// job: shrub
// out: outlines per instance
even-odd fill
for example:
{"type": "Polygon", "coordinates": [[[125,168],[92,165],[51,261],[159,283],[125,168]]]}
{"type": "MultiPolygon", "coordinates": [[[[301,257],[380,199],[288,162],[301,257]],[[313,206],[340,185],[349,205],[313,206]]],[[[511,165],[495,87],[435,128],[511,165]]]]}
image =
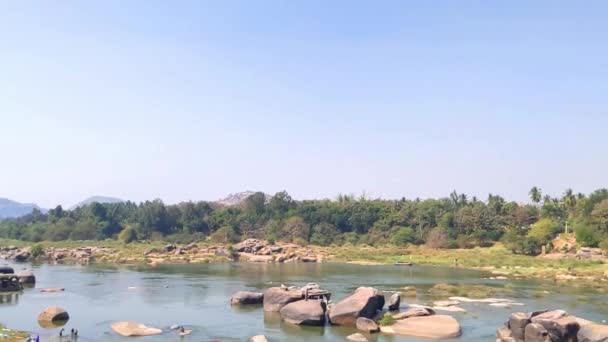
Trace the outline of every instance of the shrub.
{"type": "Polygon", "coordinates": [[[123,242],[124,243],[130,243],[137,240],[137,234],[136,230],[132,227],[131,226],[127,226],[120,232],[118,236],[118,240],[123,242]]]}
{"type": "Polygon", "coordinates": [[[382,318],[378,321],[379,325],[384,326],[393,325],[396,321],[394,317],[389,313],[385,313],[382,318]]]}
{"type": "Polygon", "coordinates": [[[240,238],[233,227],[227,226],[225,226],[220,228],[212,234],[211,234],[210,238],[213,242],[220,243],[234,243],[239,242],[240,238]]]}
{"type": "Polygon", "coordinates": [[[416,237],[415,233],[413,229],[409,227],[399,227],[395,232],[391,238],[391,242],[395,245],[399,245],[398,246],[410,244],[415,242],[416,238],[416,237]]]}
{"type": "Polygon", "coordinates": [[[426,241],[426,245],[429,247],[434,248],[447,248],[448,246],[448,239],[444,229],[440,228],[434,228],[428,233],[426,241]]]}
{"type": "Polygon", "coordinates": [[[32,246],[30,250],[30,255],[31,253],[32,257],[36,258],[44,254],[44,249],[41,244],[36,244],[32,246]]]}
{"type": "Polygon", "coordinates": [[[575,228],[575,233],[577,242],[583,246],[593,247],[597,247],[600,242],[600,234],[593,228],[583,224],[578,224],[575,228]]]}

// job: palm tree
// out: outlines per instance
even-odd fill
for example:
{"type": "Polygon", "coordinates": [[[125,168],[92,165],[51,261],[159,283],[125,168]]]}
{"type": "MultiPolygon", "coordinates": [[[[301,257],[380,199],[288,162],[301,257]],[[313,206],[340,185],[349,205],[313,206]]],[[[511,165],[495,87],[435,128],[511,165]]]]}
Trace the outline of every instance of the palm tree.
{"type": "Polygon", "coordinates": [[[542,198],[542,194],[541,189],[535,186],[531,188],[531,189],[529,192],[530,197],[533,202],[538,204],[541,200],[542,198]]]}

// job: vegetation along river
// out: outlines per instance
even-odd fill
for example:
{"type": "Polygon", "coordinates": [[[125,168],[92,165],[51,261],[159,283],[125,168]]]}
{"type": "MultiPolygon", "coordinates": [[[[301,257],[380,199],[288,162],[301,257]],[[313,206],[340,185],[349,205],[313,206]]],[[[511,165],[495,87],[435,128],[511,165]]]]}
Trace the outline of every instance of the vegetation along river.
{"type": "MultiPolygon", "coordinates": [[[[353,328],[335,326],[315,327],[300,327],[281,321],[277,314],[265,313],[261,306],[243,308],[230,306],[230,296],[238,290],[262,291],[270,286],[291,285],[301,286],[312,281],[331,291],[335,303],[360,286],[373,286],[389,295],[408,286],[416,287],[416,292],[410,291],[408,296],[402,296],[402,309],[413,303],[427,304],[437,300],[447,299],[446,295],[429,293],[429,289],[437,284],[444,283],[461,286],[483,285],[492,291],[495,297],[511,299],[524,305],[508,307],[496,307],[483,303],[460,303],[465,312],[448,312],[461,323],[462,331],[461,341],[494,341],[496,329],[503,324],[511,312],[558,308],[587,319],[602,322],[608,315],[608,305],[605,296],[588,288],[579,288],[541,280],[504,280],[489,279],[490,273],[456,268],[423,266],[363,265],[336,263],[287,264],[225,263],[207,263],[209,264],[163,265],[154,268],[130,266],[115,267],[96,265],[89,266],[12,264],[16,271],[32,267],[37,279],[36,288],[25,289],[21,294],[2,298],[0,305],[0,322],[11,328],[22,330],[55,340],[60,328],[42,329],[35,318],[45,307],[60,306],[68,311],[71,318],[64,328],[68,331],[72,328],[79,329],[79,341],[122,341],[129,338],[117,336],[110,328],[111,322],[133,320],[164,329],[162,335],[137,338],[138,341],[177,341],[181,340],[202,341],[245,341],[252,335],[265,334],[270,341],[344,341],[345,337],[357,331],[353,328]],[[176,323],[194,331],[182,339],[168,328],[176,323]],[[65,292],[41,293],[38,289],[48,287],[65,287],[65,292]]],[[[374,334],[372,341],[419,341],[415,338],[374,334]]]]}

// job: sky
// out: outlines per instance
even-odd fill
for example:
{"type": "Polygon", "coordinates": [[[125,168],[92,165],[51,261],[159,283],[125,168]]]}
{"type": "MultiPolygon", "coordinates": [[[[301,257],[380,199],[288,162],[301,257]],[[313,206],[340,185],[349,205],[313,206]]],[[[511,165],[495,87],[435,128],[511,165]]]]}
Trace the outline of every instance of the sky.
{"type": "Polygon", "coordinates": [[[608,185],[608,1],[383,1],[334,0],[280,1],[263,0],[173,1],[28,1],[0,2],[0,196],[50,207],[60,204],[68,206],[95,194],[138,201],[160,198],[169,204],[189,200],[215,200],[237,191],[256,190],[272,193],[286,189],[295,199],[334,198],[340,193],[388,198],[445,197],[453,190],[486,199],[488,193],[499,194],[511,200],[526,201],[532,185],[555,197],[568,188],[587,193],[608,185]]]}

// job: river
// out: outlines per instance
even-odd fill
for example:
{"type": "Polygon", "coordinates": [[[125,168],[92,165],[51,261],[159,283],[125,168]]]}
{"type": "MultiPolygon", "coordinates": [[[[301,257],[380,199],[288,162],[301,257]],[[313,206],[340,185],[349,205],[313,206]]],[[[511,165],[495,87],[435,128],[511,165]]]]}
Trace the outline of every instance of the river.
{"type": "MultiPolygon", "coordinates": [[[[274,314],[265,313],[261,307],[241,308],[230,306],[230,295],[239,290],[261,291],[271,286],[304,284],[314,282],[331,291],[335,303],[360,286],[372,286],[384,291],[395,291],[406,286],[416,286],[420,295],[415,299],[402,297],[402,308],[409,303],[427,303],[433,300],[427,293],[428,289],[438,283],[461,284],[482,284],[495,287],[500,291],[500,297],[512,299],[525,305],[508,308],[493,307],[480,303],[463,303],[464,313],[446,313],[454,316],[462,325],[462,336],[458,341],[494,341],[496,328],[502,325],[511,312],[559,308],[584,318],[600,322],[608,317],[608,306],[603,295],[586,288],[569,287],[551,282],[535,280],[491,280],[486,272],[456,268],[424,266],[376,266],[334,263],[304,264],[211,263],[206,264],[162,265],[157,267],[111,266],[32,265],[22,264],[13,265],[16,271],[32,267],[37,279],[36,289],[25,289],[21,294],[3,298],[0,308],[0,322],[14,329],[25,330],[56,341],[59,329],[44,329],[38,326],[36,319],[39,312],[49,306],[60,306],[69,312],[71,318],[64,328],[69,331],[72,327],[79,330],[79,341],[122,341],[127,339],[118,336],[111,331],[110,324],[115,321],[132,320],[161,328],[165,331],[164,335],[137,338],[138,341],[245,341],[252,335],[265,334],[270,341],[343,341],[355,329],[335,326],[315,327],[302,327],[283,322],[274,314]],[[191,336],[180,338],[167,328],[174,324],[181,324],[194,331],[191,336]],[[46,287],[64,287],[66,291],[57,293],[42,293],[37,289],[46,287]]],[[[419,339],[374,334],[372,341],[419,341],[419,339]]]]}

